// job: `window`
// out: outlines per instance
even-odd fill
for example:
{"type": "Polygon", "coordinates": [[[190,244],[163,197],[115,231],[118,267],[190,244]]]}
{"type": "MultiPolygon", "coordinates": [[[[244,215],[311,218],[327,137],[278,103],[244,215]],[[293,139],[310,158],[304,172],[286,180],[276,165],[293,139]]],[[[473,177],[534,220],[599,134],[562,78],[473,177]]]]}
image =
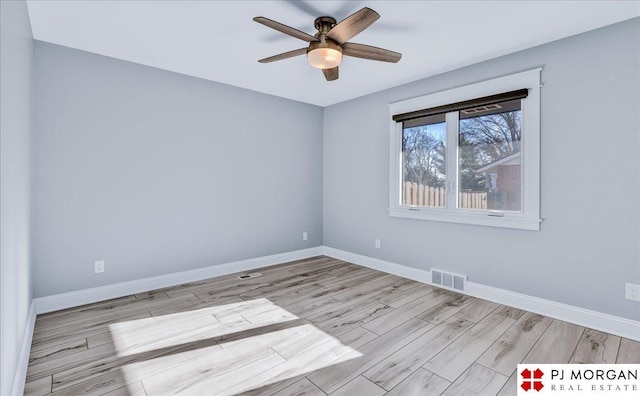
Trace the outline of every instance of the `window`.
{"type": "Polygon", "coordinates": [[[396,103],[390,105],[391,119],[390,216],[535,230],[539,230],[539,210],[540,69],[533,70],[396,103]]]}

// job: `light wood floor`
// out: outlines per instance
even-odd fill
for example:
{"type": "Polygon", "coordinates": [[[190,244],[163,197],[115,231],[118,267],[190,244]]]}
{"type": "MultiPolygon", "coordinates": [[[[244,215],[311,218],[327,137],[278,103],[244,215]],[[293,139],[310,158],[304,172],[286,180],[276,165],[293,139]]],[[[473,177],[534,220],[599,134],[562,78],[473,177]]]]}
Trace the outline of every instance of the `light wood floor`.
{"type": "Polygon", "coordinates": [[[317,257],[258,270],[262,276],[242,280],[235,274],[37,316],[25,391],[27,395],[154,395],[158,394],[345,395],[516,395],[516,363],[640,363],[640,343],[517,309],[462,295],[330,258],[317,257]]]}

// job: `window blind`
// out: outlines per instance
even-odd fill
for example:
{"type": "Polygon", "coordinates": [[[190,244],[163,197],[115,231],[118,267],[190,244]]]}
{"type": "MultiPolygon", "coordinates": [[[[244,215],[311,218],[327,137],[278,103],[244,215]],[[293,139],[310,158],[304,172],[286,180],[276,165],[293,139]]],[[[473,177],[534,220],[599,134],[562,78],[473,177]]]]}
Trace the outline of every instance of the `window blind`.
{"type": "Polygon", "coordinates": [[[519,99],[525,99],[528,95],[528,89],[519,89],[521,90],[512,91],[480,98],[453,103],[405,113],[393,115],[392,119],[397,122],[402,122],[418,118],[442,114],[454,111],[458,111],[473,107],[483,106],[505,101],[519,99]]]}

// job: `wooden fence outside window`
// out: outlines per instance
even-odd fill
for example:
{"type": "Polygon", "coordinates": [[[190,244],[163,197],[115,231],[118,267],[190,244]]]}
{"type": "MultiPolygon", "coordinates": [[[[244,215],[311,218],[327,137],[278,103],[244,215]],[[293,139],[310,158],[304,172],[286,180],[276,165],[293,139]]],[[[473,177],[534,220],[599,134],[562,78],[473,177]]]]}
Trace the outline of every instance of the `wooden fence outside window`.
{"type": "MultiPolygon", "coordinates": [[[[438,207],[445,207],[446,203],[445,188],[441,187],[432,187],[410,182],[405,182],[404,205],[438,207]]],[[[487,192],[459,192],[459,207],[469,209],[487,209],[487,192]]]]}

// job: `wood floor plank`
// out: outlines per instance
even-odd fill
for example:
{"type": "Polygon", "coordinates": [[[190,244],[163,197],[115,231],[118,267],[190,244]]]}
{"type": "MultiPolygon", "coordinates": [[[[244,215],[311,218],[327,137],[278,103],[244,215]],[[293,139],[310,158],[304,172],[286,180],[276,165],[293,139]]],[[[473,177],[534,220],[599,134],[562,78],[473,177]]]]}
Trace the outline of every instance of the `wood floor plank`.
{"type": "Polygon", "coordinates": [[[323,391],[329,394],[350,381],[407,344],[419,337],[434,327],[433,325],[421,320],[414,318],[402,324],[395,329],[359,347],[353,352],[346,356],[344,362],[316,371],[308,375],[309,380],[310,380],[323,391]]]}
{"type": "Polygon", "coordinates": [[[584,327],[561,321],[555,319],[524,359],[523,363],[568,363],[584,331],[584,327]]]}
{"type": "Polygon", "coordinates": [[[491,346],[483,353],[478,360],[479,363],[500,373],[507,376],[511,374],[518,363],[520,363],[553,321],[551,318],[527,312],[491,346]]]}
{"type": "Polygon", "coordinates": [[[199,299],[221,298],[237,296],[241,294],[255,293],[260,294],[264,290],[274,286],[270,282],[264,282],[260,277],[255,280],[240,284],[236,284],[226,287],[218,287],[214,289],[206,289],[194,292],[195,296],[199,299]]]}
{"type": "MultiPolygon", "coordinates": [[[[355,329],[335,338],[323,332],[307,322],[299,321],[305,325],[292,328],[283,328],[284,332],[271,329],[261,332],[259,339],[253,335],[247,338],[244,334],[238,335],[237,342],[252,343],[252,345],[245,345],[246,348],[264,348],[269,347],[288,359],[296,359],[300,354],[302,358],[307,358],[311,355],[317,353],[328,345],[327,341],[334,343],[339,342],[346,348],[357,348],[371,340],[372,333],[360,328],[355,329]]],[[[298,380],[300,375],[305,375],[305,372],[282,377],[276,381],[267,381],[263,383],[245,384],[243,392],[247,392],[252,395],[261,395],[274,393],[298,380]]],[[[221,347],[226,348],[226,344],[222,343],[221,347]]],[[[230,337],[236,338],[235,334],[230,337]]]]}
{"type": "Polygon", "coordinates": [[[150,308],[149,310],[151,316],[156,317],[171,315],[175,317],[182,315],[196,314],[210,308],[209,312],[213,314],[220,313],[238,304],[247,302],[238,296],[233,296],[222,298],[214,298],[198,299],[194,294],[189,295],[182,295],[176,298],[172,298],[170,303],[150,308]]]}
{"type": "Polygon", "coordinates": [[[267,310],[271,310],[278,307],[272,302],[265,298],[258,298],[242,302],[241,303],[229,304],[218,308],[218,311],[212,313],[216,319],[221,322],[230,321],[234,321],[240,319],[245,319],[245,315],[256,315],[267,310]]]}
{"type": "Polygon", "coordinates": [[[319,256],[319,257],[310,261],[303,262],[299,265],[293,264],[294,265],[285,264],[285,268],[287,268],[290,273],[305,275],[305,274],[310,275],[321,272],[328,272],[335,268],[346,266],[353,266],[353,264],[348,264],[343,261],[334,258],[323,256],[319,256]]]}
{"type": "MultiPolygon", "coordinates": [[[[326,323],[343,318],[351,314],[376,303],[374,299],[362,297],[338,305],[333,309],[324,310],[305,317],[315,323],[326,323]]],[[[381,306],[383,304],[377,304],[381,306]]]]}
{"type": "MultiPolygon", "coordinates": [[[[186,342],[194,340],[184,338],[189,334],[197,334],[207,331],[212,331],[217,328],[219,322],[211,315],[203,314],[195,316],[191,315],[179,318],[155,317],[146,318],[128,322],[118,323],[110,327],[109,337],[110,343],[120,356],[145,352],[155,349],[164,347],[168,340],[186,342]]],[[[92,341],[93,344],[97,343],[92,341]]]]}
{"type": "Polygon", "coordinates": [[[345,262],[341,260],[325,256],[318,256],[314,258],[302,260],[298,262],[287,263],[283,265],[291,272],[295,274],[303,274],[312,271],[322,270],[325,271],[338,267],[353,267],[360,268],[353,264],[345,262]]]}
{"type": "Polygon", "coordinates": [[[339,286],[344,286],[340,284],[340,279],[352,279],[363,275],[367,273],[368,269],[363,267],[357,266],[356,267],[352,267],[343,270],[341,276],[338,276],[334,273],[332,273],[333,277],[323,280],[317,282],[320,284],[328,288],[333,288],[339,286]]]}
{"type": "Polygon", "coordinates": [[[412,374],[386,394],[389,396],[398,396],[421,395],[439,395],[445,391],[451,384],[450,382],[423,368],[419,368],[412,374]]]}
{"type": "Polygon", "coordinates": [[[468,369],[441,395],[445,396],[474,395],[482,396],[487,395],[494,395],[498,393],[507,381],[508,377],[502,375],[481,365],[475,364],[468,369]]]}
{"type": "Polygon", "coordinates": [[[290,312],[300,317],[306,318],[337,307],[342,304],[342,302],[327,296],[323,297],[317,298],[310,297],[305,300],[291,303],[284,303],[283,306],[290,312]]]}
{"type": "Polygon", "coordinates": [[[303,378],[286,388],[280,391],[273,394],[273,396],[325,396],[325,393],[323,392],[306,378],[303,378]]]}
{"type": "Polygon", "coordinates": [[[169,299],[164,293],[154,293],[145,298],[137,298],[122,300],[110,304],[93,307],[89,306],[79,311],[75,311],[66,315],[63,324],[55,317],[38,320],[34,332],[36,334],[49,331],[50,332],[58,328],[79,327],[96,321],[100,321],[107,317],[116,317],[131,312],[149,310],[146,308],[158,302],[163,302],[169,299]]]}
{"type": "Polygon", "coordinates": [[[301,283],[308,284],[317,283],[327,279],[333,279],[336,277],[330,271],[331,267],[327,269],[319,270],[315,269],[307,272],[291,273],[291,275],[287,277],[282,277],[270,281],[273,285],[281,287],[281,288],[294,285],[301,284],[301,283]]]}
{"type": "Polygon", "coordinates": [[[117,323],[123,320],[133,320],[151,317],[151,314],[145,310],[141,311],[136,310],[125,312],[121,314],[117,313],[102,316],[93,320],[80,324],[76,324],[72,326],[64,325],[60,325],[53,329],[44,329],[34,333],[33,337],[36,343],[40,342],[49,341],[57,337],[74,335],[80,337],[86,337],[92,334],[101,333],[107,331],[110,324],[117,323]]]}
{"type": "Polygon", "coordinates": [[[396,309],[390,310],[386,314],[368,322],[363,327],[379,335],[384,334],[409,319],[423,313],[427,310],[442,303],[450,297],[446,294],[430,293],[429,294],[419,297],[414,300],[407,303],[396,309]]]}
{"type": "Polygon", "coordinates": [[[517,394],[518,385],[517,382],[517,370],[514,370],[509,377],[507,381],[503,386],[497,396],[512,396],[517,394]]]}
{"type": "Polygon", "coordinates": [[[397,351],[370,369],[366,371],[363,375],[378,385],[385,389],[390,390],[404,380],[412,373],[451,343],[471,327],[473,323],[462,319],[454,318],[450,318],[397,351]]]}
{"type": "Polygon", "coordinates": [[[392,308],[387,305],[378,303],[372,303],[354,311],[344,315],[324,321],[320,320],[316,320],[316,324],[322,329],[334,335],[338,335],[345,332],[360,326],[365,326],[368,322],[373,321],[380,317],[392,309],[392,308]]]}
{"type": "Polygon", "coordinates": [[[241,287],[249,283],[253,284],[256,282],[264,282],[262,277],[242,279],[239,278],[240,275],[244,275],[246,273],[241,272],[239,273],[231,274],[220,277],[213,278],[178,286],[162,289],[169,297],[174,298],[182,295],[204,293],[220,288],[227,291],[236,287],[241,287]]]}
{"type": "Polygon", "coordinates": [[[24,396],[44,396],[50,394],[52,391],[52,376],[47,376],[35,380],[26,382],[24,389],[24,396]]]}
{"type": "Polygon", "coordinates": [[[263,309],[257,309],[249,311],[243,314],[242,317],[254,324],[267,325],[267,324],[278,323],[298,319],[298,317],[285,309],[275,304],[263,309]]]}
{"type": "Polygon", "coordinates": [[[497,309],[494,312],[505,317],[515,319],[517,320],[521,318],[526,312],[527,311],[522,310],[512,307],[504,305],[502,305],[497,309]]]}
{"type": "Polygon", "coordinates": [[[172,293],[174,296],[181,294],[194,294],[191,290],[196,289],[197,291],[197,287],[202,286],[211,287],[217,284],[224,284],[230,281],[235,282],[236,278],[245,273],[239,272],[241,273],[228,274],[223,276],[196,281],[168,287],[159,289],[156,291],[161,291],[170,296],[170,298],[172,293]],[[183,289],[185,293],[180,293],[183,289]]]}
{"type": "Polygon", "coordinates": [[[132,383],[108,392],[103,394],[102,396],[148,396],[141,381],[136,382],[132,383]]]}
{"type": "Polygon", "coordinates": [[[439,324],[455,314],[476,300],[476,298],[460,294],[456,294],[443,302],[435,306],[416,316],[417,318],[425,320],[435,324],[439,324]]]}
{"type": "MultiPolygon", "coordinates": [[[[344,345],[356,349],[376,338],[378,336],[360,327],[359,327],[342,334],[337,337],[338,339],[344,345]]],[[[271,395],[275,392],[282,393],[281,391],[285,388],[297,382],[305,373],[298,376],[294,376],[282,381],[267,384],[243,393],[246,396],[258,396],[271,395]]],[[[294,353],[288,354],[290,359],[298,353],[304,352],[311,348],[315,348],[319,343],[314,344],[307,342],[306,345],[294,353]]],[[[274,344],[273,349],[275,350],[283,356],[287,355],[287,353],[280,350],[274,344]]],[[[312,386],[322,392],[315,385],[312,386]]],[[[324,391],[320,394],[324,395],[324,391]]]]}
{"type": "MultiPolygon", "coordinates": [[[[305,379],[305,375],[304,374],[296,376],[293,376],[285,380],[280,381],[258,387],[246,391],[242,393],[242,396],[273,396],[276,394],[281,394],[288,395],[285,390],[299,381],[305,379]]],[[[325,395],[323,391],[320,395],[325,395]]]]}
{"type": "Polygon", "coordinates": [[[48,313],[38,314],[38,322],[42,321],[42,324],[36,323],[37,326],[45,325],[53,318],[58,318],[64,316],[65,318],[69,317],[73,318],[77,314],[87,311],[97,312],[110,310],[121,305],[125,305],[137,300],[134,294],[121,297],[98,302],[60,310],[48,313]]]}
{"type": "Polygon", "coordinates": [[[321,285],[328,288],[332,288],[338,286],[349,287],[360,284],[360,280],[371,278],[374,274],[372,270],[363,267],[359,267],[340,276],[337,276],[316,282],[321,285]]]}
{"type": "Polygon", "coordinates": [[[621,340],[622,338],[591,329],[585,329],[583,334],[578,343],[569,363],[576,364],[615,364],[621,340]]]}
{"type": "Polygon", "coordinates": [[[427,362],[423,367],[428,370],[449,381],[453,382],[472,365],[485,350],[491,345],[510,327],[515,323],[515,319],[508,318],[504,316],[496,314],[490,314],[473,326],[456,340],[427,362]]]}
{"type": "Polygon", "coordinates": [[[311,349],[296,355],[290,359],[266,369],[260,373],[255,374],[241,383],[228,387],[229,383],[221,381],[216,381],[201,389],[201,393],[206,391],[212,393],[219,392],[220,395],[236,395],[257,388],[304,374],[307,374],[319,369],[338,363],[344,360],[346,356],[355,349],[344,345],[336,339],[329,337],[325,342],[311,349]]]}
{"type": "Polygon", "coordinates": [[[474,322],[478,322],[486,316],[498,308],[501,304],[494,303],[486,300],[482,300],[478,299],[466,307],[462,310],[455,314],[455,317],[469,321],[474,322]]]}
{"type": "Polygon", "coordinates": [[[333,294],[347,289],[345,286],[339,285],[329,288],[321,284],[323,282],[317,282],[313,283],[321,286],[324,288],[305,295],[304,298],[294,298],[285,300],[284,304],[285,303],[289,305],[294,305],[308,300],[328,298],[333,298],[333,294]]]}
{"type": "MultiPolygon", "coordinates": [[[[53,348],[60,345],[64,344],[73,343],[81,343],[86,340],[87,336],[83,334],[78,335],[74,334],[66,335],[63,334],[45,341],[33,342],[31,348],[31,353],[35,353],[42,350],[47,349],[53,348]]],[[[102,330],[108,333],[108,327],[102,330]]],[[[100,334],[95,332],[92,334],[100,334]]]]}
{"type": "Polygon", "coordinates": [[[29,365],[37,364],[45,361],[59,358],[64,356],[71,355],[80,351],[88,349],[87,338],[80,338],[67,342],[54,345],[47,348],[42,348],[32,349],[29,358],[29,365]]]}
{"type": "MultiPolygon", "coordinates": [[[[70,368],[53,374],[53,390],[55,391],[67,388],[71,389],[82,388],[82,384],[89,383],[108,374],[121,372],[126,367],[126,381],[141,379],[141,373],[156,372],[170,369],[172,366],[181,367],[185,361],[192,359],[206,353],[208,357],[217,352],[222,353],[222,348],[215,343],[210,337],[190,343],[166,346],[148,351],[123,356],[113,355],[97,360],[92,360],[80,366],[73,362],[70,368]]],[[[127,384],[116,375],[110,390],[117,388],[118,384],[122,386],[127,384]]]]}
{"type": "MultiPolygon", "coordinates": [[[[211,322],[211,324],[197,328],[188,324],[183,326],[187,329],[176,333],[171,336],[162,337],[162,332],[155,336],[156,340],[148,340],[145,344],[139,345],[134,343],[130,348],[126,348],[126,344],[121,344],[119,349],[113,345],[106,345],[87,351],[88,356],[76,356],[74,360],[61,365],[57,367],[49,365],[45,374],[54,371],[54,378],[57,388],[65,387],[100,376],[108,372],[117,370],[124,365],[138,365],[143,367],[146,360],[168,357],[170,361],[173,355],[179,356],[172,361],[180,361],[184,358],[188,360],[189,355],[197,354],[197,349],[204,349],[210,352],[221,349],[217,342],[218,338],[231,333],[237,332],[236,323],[227,323],[211,322]]],[[[244,321],[244,326],[253,326],[248,322],[244,321]]],[[[199,319],[205,320],[206,316],[199,319]]]]}
{"type": "Polygon", "coordinates": [[[626,338],[622,338],[620,344],[617,358],[615,363],[622,364],[640,364],[640,342],[634,341],[626,338]]]}
{"type": "Polygon", "coordinates": [[[385,390],[362,376],[358,376],[342,387],[333,393],[332,392],[332,396],[349,396],[358,395],[377,396],[381,396],[385,394],[387,390],[385,390]]]}
{"type": "Polygon", "coordinates": [[[138,293],[134,294],[136,300],[142,300],[152,298],[169,298],[168,294],[163,290],[152,290],[146,292],[138,293]]]}
{"type": "MultiPolygon", "coordinates": [[[[298,301],[316,293],[319,293],[327,289],[325,287],[316,283],[311,283],[309,284],[302,282],[297,283],[297,284],[285,287],[280,287],[276,286],[275,290],[268,290],[259,296],[266,298],[275,303],[280,304],[287,304],[291,302],[298,301]]],[[[247,295],[242,295],[243,299],[247,299],[247,295]]]]}
{"type": "Polygon", "coordinates": [[[374,340],[378,337],[375,333],[369,331],[361,327],[357,327],[347,332],[336,335],[334,336],[346,345],[350,346],[354,348],[358,348],[374,340]]]}
{"type": "MultiPolygon", "coordinates": [[[[396,297],[399,295],[405,296],[412,289],[424,285],[418,282],[404,278],[398,277],[394,282],[375,291],[376,297],[378,301],[389,305],[394,302],[400,299],[402,297],[396,297]]],[[[395,305],[403,305],[402,303],[400,304],[392,304],[395,305]]]]}
{"type": "MultiPolygon", "coordinates": [[[[290,334],[292,337],[296,335],[298,331],[303,331],[303,327],[310,324],[308,320],[301,319],[289,321],[264,325],[251,323],[247,321],[239,320],[236,322],[222,322],[221,325],[224,329],[220,335],[213,333],[213,338],[222,348],[226,349],[233,348],[241,344],[249,344],[263,348],[274,347],[270,344],[276,342],[282,338],[282,334],[290,334]]],[[[293,339],[289,342],[295,342],[297,339],[293,339]]]]}
{"type": "Polygon", "coordinates": [[[234,350],[225,350],[213,356],[204,356],[192,360],[172,370],[149,376],[143,379],[143,385],[149,395],[191,395],[216,394],[225,388],[233,386],[255,376],[267,368],[286,362],[286,360],[270,349],[259,349],[255,350],[247,349],[240,353],[234,350]]]}
{"type": "Polygon", "coordinates": [[[291,270],[291,272],[298,275],[302,275],[310,273],[314,273],[318,271],[322,271],[332,275],[333,278],[328,278],[318,283],[330,282],[334,282],[338,279],[356,271],[361,271],[362,267],[339,260],[333,260],[320,266],[311,266],[309,265],[291,270]]]}
{"type": "Polygon", "coordinates": [[[114,391],[118,391],[122,388],[133,384],[139,380],[128,381],[121,371],[117,370],[82,383],[55,391],[56,392],[51,393],[52,396],[68,396],[91,395],[102,395],[114,391]]]}
{"type": "Polygon", "coordinates": [[[91,350],[84,350],[68,356],[32,364],[28,367],[27,376],[27,381],[31,381],[52,375],[68,369],[92,362],[109,356],[113,356],[116,352],[112,345],[104,345],[91,350]]]}
{"type": "MultiPolygon", "coordinates": [[[[311,323],[300,321],[298,325],[287,327],[285,322],[282,324],[282,328],[278,330],[271,330],[256,337],[252,340],[256,348],[261,347],[269,347],[286,359],[290,359],[299,354],[307,352],[309,350],[317,347],[331,338],[327,333],[321,330],[311,323]]],[[[246,338],[241,342],[250,342],[246,338]]]]}
{"type": "Polygon", "coordinates": [[[387,275],[389,276],[380,277],[370,282],[365,283],[352,287],[346,287],[343,291],[332,294],[332,297],[344,302],[347,301],[370,294],[386,287],[392,286],[393,284],[402,280],[403,279],[392,275],[387,275]]]}
{"type": "Polygon", "coordinates": [[[452,293],[443,289],[439,289],[429,285],[423,284],[418,284],[418,286],[399,290],[395,293],[390,294],[384,297],[380,302],[390,305],[391,307],[398,308],[418,298],[420,298],[432,293],[446,294],[453,297],[452,293]]]}

